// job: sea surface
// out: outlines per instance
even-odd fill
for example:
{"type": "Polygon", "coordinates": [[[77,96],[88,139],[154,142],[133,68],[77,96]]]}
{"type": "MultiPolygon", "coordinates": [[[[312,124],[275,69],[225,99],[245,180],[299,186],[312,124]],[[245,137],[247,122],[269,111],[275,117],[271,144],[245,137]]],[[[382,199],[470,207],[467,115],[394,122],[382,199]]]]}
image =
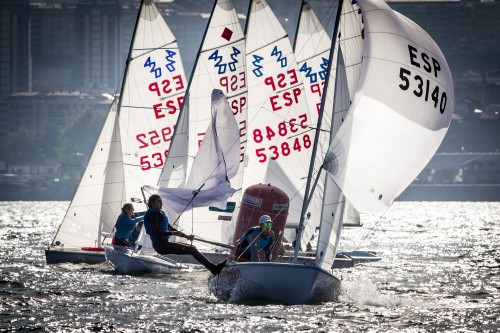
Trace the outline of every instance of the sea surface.
{"type": "Polygon", "coordinates": [[[342,244],[345,249],[374,250],[382,257],[381,261],[336,271],[344,283],[338,301],[313,305],[289,306],[274,304],[235,305],[220,302],[207,292],[207,273],[199,272],[174,275],[143,275],[137,276],[117,275],[106,265],[46,265],[44,253],[70,202],[0,202],[0,331],[83,332],[303,332],[500,332],[500,202],[396,202],[384,215],[362,216],[364,227],[344,230],[342,244]]]}

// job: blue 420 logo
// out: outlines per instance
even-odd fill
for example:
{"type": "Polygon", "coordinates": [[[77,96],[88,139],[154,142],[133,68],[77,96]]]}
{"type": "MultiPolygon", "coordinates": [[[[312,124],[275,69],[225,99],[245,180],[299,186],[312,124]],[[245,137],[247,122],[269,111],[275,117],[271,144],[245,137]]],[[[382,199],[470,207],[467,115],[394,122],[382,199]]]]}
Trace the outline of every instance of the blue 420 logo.
{"type": "MultiPolygon", "coordinates": [[[[162,68],[161,66],[157,66],[156,61],[152,60],[149,56],[144,63],[144,67],[150,67],[150,73],[154,73],[156,79],[162,76],[162,68]]],[[[173,58],[177,53],[173,51],[166,49],[165,51],[167,55],[165,57],[166,63],[165,67],[169,72],[173,72],[176,70],[174,66],[176,62],[173,58]]]]}
{"type": "Polygon", "coordinates": [[[218,74],[225,74],[228,67],[231,72],[237,71],[236,70],[236,64],[238,63],[238,59],[236,58],[240,53],[241,55],[241,51],[235,47],[232,47],[233,52],[230,55],[231,60],[229,61],[223,62],[223,56],[219,55],[219,50],[215,50],[209,57],[208,59],[211,60],[215,61],[214,67],[218,69],[218,74]]]}

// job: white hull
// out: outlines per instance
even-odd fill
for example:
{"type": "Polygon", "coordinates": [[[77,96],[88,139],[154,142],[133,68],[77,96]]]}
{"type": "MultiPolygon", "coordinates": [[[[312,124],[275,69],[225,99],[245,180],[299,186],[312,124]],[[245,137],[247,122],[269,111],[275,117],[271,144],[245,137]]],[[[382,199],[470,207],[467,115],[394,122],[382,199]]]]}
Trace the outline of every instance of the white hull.
{"type": "Polygon", "coordinates": [[[169,259],[156,256],[144,255],[139,255],[128,249],[121,251],[116,250],[111,246],[104,246],[105,250],[106,261],[114,268],[117,273],[122,274],[138,274],[145,273],[168,274],[191,272],[193,268],[187,265],[182,265],[169,259]]]}
{"type": "Polygon", "coordinates": [[[219,275],[210,277],[208,284],[210,292],[222,301],[234,303],[242,303],[261,300],[287,304],[308,304],[335,300],[340,290],[340,280],[331,274],[317,267],[296,264],[247,262],[243,263],[229,263],[219,275]]]}

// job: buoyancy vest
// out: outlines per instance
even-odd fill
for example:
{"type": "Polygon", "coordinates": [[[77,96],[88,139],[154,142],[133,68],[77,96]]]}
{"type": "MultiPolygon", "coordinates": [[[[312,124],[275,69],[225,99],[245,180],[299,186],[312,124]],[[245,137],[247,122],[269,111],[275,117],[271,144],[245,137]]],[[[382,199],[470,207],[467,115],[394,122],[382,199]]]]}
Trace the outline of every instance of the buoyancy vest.
{"type": "Polygon", "coordinates": [[[129,238],[133,232],[135,228],[137,223],[143,220],[143,217],[131,218],[127,215],[123,213],[118,217],[116,224],[115,225],[115,233],[114,237],[118,239],[120,239],[129,238]]]}
{"type": "MultiPolygon", "coordinates": [[[[260,233],[260,228],[261,227],[257,226],[251,228],[246,231],[240,239],[239,243],[238,248],[246,253],[250,254],[251,252],[251,248],[247,245],[249,245],[247,237],[252,233],[260,233]]],[[[267,237],[263,237],[262,233],[259,236],[259,250],[262,250],[271,245],[274,240],[274,234],[271,230],[267,237]]]]}
{"type": "MultiPolygon", "coordinates": [[[[153,245],[155,245],[158,241],[153,231],[152,226],[149,220],[149,216],[152,212],[156,212],[161,214],[163,218],[160,224],[160,229],[166,233],[168,231],[169,225],[168,218],[164,212],[160,210],[152,209],[154,208],[149,208],[144,216],[144,227],[146,231],[146,233],[150,236],[152,244],[153,245]]],[[[166,234],[162,239],[167,240],[167,242],[169,238],[166,234]]]]}

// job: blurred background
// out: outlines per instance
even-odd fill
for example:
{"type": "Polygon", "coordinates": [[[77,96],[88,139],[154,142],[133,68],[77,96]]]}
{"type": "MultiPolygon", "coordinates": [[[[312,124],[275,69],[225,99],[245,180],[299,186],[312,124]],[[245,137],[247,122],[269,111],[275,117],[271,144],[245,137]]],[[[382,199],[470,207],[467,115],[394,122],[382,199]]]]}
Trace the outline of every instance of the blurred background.
{"type": "MultiPolygon", "coordinates": [[[[0,200],[71,200],[91,153],[110,105],[111,97],[119,90],[140,0],[0,0],[0,200]]],[[[449,131],[438,152],[409,188],[400,196],[399,200],[426,201],[500,201],[500,23],[500,1],[486,0],[425,1],[388,1],[389,6],[414,21],[427,31],[439,45],[451,68],[455,85],[455,111],[449,131]]],[[[186,72],[189,78],[213,3],[205,0],[162,0],[156,4],[178,41],[186,72]]],[[[300,8],[301,0],[267,0],[293,41],[300,8]]],[[[331,10],[337,6],[333,0],[310,0],[311,5],[331,36],[333,30],[331,10]]],[[[248,7],[248,0],[234,0],[243,28],[248,7]]]]}

